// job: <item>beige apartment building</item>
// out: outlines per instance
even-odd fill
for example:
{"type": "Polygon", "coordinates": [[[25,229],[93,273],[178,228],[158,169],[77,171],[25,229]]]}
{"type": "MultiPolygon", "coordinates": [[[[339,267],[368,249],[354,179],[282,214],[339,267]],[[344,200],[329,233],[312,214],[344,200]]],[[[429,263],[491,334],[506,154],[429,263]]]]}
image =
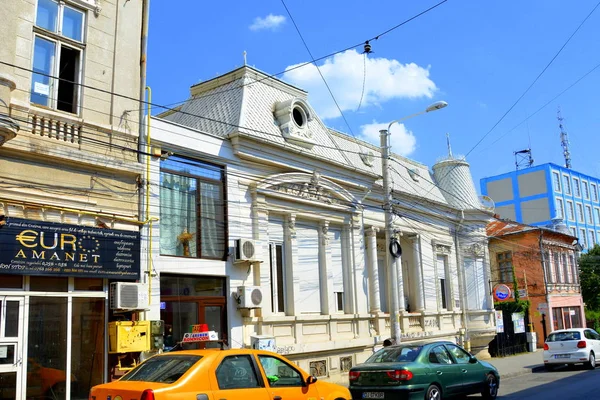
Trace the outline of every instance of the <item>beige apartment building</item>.
{"type": "Polygon", "coordinates": [[[139,103],[143,66],[141,38],[146,2],[121,0],[1,0],[0,6],[0,147],[0,399],[53,398],[87,399],[89,388],[108,379],[117,360],[107,353],[107,323],[113,314],[108,305],[108,287],[112,281],[135,281],[140,279],[140,227],[144,226],[139,210],[142,164],[138,162],[139,103]]]}

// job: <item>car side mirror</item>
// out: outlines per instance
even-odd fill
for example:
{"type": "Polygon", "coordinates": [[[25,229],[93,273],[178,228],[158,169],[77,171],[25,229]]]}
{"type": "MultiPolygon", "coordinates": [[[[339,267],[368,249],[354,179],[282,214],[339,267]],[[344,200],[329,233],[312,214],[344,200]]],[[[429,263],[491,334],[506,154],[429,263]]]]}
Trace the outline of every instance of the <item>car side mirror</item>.
{"type": "Polygon", "coordinates": [[[317,378],[313,376],[308,376],[306,380],[306,384],[309,385],[314,383],[317,382],[317,378]]]}
{"type": "Polygon", "coordinates": [[[469,363],[473,364],[477,363],[478,360],[477,359],[475,356],[471,356],[469,360],[469,363]]]}

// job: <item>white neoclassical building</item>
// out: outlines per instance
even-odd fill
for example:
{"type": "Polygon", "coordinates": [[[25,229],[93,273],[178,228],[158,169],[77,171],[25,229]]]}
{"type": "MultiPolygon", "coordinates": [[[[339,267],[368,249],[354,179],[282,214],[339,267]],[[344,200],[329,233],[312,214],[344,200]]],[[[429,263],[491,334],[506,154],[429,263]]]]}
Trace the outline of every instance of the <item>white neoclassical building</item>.
{"type": "Polygon", "coordinates": [[[432,171],[420,163],[393,154],[390,164],[394,202],[394,227],[403,252],[393,265],[400,277],[396,283],[387,279],[381,160],[379,148],[326,127],[308,103],[307,92],[246,66],[191,87],[191,96],[183,105],[151,119],[150,214],[157,219],[142,245],[144,254],[150,254],[152,319],[165,320],[168,346],[175,344],[192,324],[206,324],[232,347],[251,346],[257,339],[274,337],[274,348],[317,376],[341,381],[349,367],[363,360],[390,335],[390,285],[398,285],[401,340],[410,341],[439,338],[457,340],[483,356],[495,333],[492,301],[489,290],[489,265],[485,227],[490,216],[480,206],[466,161],[449,157],[435,165],[432,171]]]}

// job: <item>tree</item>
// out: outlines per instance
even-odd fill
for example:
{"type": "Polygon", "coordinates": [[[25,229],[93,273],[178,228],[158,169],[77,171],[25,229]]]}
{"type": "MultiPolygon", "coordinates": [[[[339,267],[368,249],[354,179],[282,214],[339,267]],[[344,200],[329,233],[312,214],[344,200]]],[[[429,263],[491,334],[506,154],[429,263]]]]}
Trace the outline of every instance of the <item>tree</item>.
{"type": "Polygon", "coordinates": [[[585,254],[582,254],[579,260],[580,278],[581,291],[583,299],[586,304],[586,309],[594,311],[600,311],[600,245],[597,244],[585,254]]]}

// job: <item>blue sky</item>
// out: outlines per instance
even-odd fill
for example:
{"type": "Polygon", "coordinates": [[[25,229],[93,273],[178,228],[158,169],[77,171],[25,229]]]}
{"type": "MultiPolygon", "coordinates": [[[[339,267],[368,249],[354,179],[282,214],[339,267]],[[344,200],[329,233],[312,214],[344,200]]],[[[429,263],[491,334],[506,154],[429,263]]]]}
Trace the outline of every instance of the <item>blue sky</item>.
{"type": "MultiPolygon", "coordinates": [[[[476,147],[477,143],[495,124],[539,74],[581,22],[597,4],[597,0],[581,0],[567,3],[555,0],[506,1],[502,2],[449,0],[441,6],[372,42],[372,52],[365,62],[361,47],[318,62],[350,126],[340,117],[316,69],[310,65],[279,76],[309,91],[309,100],[326,125],[378,144],[374,131],[391,121],[422,110],[436,100],[446,100],[450,105],[445,109],[408,120],[405,125],[392,128],[393,150],[430,166],[446,153],[446,133],[450,133],[454,154],[467,154],[478,189],[480,178],[515,170],[513,151],[527,148],[530,141],[535,164],[550,162],[564,165],[556,110],[560,106],[570,140],[573,169],[600,177],[600,160],[598,153],[600,122],[600,67],[533,116],[536,111],[600,63],[600,7],[594,12],[536,84],[494,130],[476,147]],[[365,94],[359,107],[365,73],[365,94]]],[[[172,2],[153,0],[151,4],[148,65],[148,84],[152,87],[154,103],[169,104],[186,100],[191,85],[227,72],[243,65],[243,51],[247,52],[248,64],[270,74],[282,72],[291,66],[311,60],[280,0],[203,2],[190,0],[179,0],[175,8],[172,2]]],[[[318,58],[365,41],[432,6],[439,1],[340,1],[286,0],[286,4],[314,57],[318,58]]]]}

